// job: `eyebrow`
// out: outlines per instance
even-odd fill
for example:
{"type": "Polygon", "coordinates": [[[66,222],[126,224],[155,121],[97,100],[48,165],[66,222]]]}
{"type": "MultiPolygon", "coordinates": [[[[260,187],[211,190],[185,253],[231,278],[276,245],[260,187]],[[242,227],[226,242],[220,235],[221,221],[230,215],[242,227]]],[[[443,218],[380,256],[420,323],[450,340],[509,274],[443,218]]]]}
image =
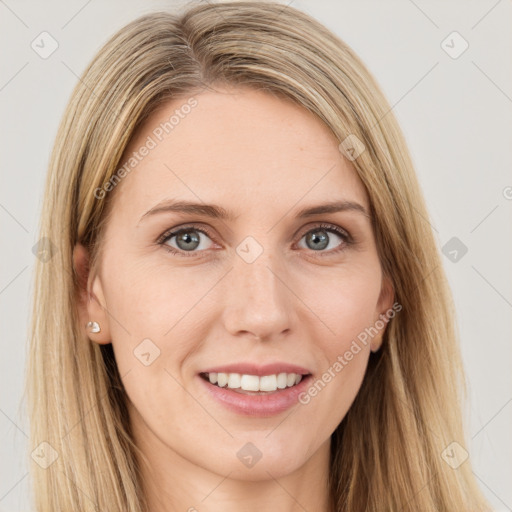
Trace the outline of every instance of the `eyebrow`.
{"type": "MultiPolygon", "coordinates": [[[[232,221],[238,217],[234,213],[220,206],[212,204],[190,202],[181,200],[179,201],[169,199],[161,202],[143,214],[139,221],[140,222],[146,218],[157,214],[171,212],[189,214],[194,214],[223,220],[232,221]]],[[[351,211],[360,213],[369,218],[371,217],[365,207],[357,202],[342,200],[307,207],[302,209],[297,212],[297,218],[307,218],[315,215],[351,211]]]]}

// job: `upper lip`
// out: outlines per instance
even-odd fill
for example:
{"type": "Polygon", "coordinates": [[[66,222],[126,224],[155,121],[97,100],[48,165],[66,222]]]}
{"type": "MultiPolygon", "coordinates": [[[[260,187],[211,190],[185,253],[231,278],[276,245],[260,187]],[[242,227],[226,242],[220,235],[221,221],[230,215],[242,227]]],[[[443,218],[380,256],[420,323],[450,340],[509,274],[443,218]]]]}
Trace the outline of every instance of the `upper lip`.
{"type": "Polygon", "coordinates": [[[201,373],[234,373],[260,376],[284,373],[294,373],[303,375],[307,375],[311,373],[307,368],[289,363],[282,362],[278,362],[261,365],[249,362],[240,362],[212,367],[202,371],[201,373]]]}

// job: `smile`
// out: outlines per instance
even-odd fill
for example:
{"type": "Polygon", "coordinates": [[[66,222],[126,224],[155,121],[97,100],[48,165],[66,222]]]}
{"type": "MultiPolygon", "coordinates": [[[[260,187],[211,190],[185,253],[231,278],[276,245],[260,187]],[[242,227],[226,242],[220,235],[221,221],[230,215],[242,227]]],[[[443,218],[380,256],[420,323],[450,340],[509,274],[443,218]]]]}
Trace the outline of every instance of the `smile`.
{"type": "Polygon", "coordinates": [[[203,372],[198,375],[198,381],[209,397],[227,411],[239,415],[257,417],[270,417],[282,413],[290,408],[299,404],[299,396],[307,389],[312,379],[312,374],[286,373],[282,372],[275,374],[261,375],[220,372],[203,372]]]}
{"type": "Polygon", "coordinates": [[[209,373],[201,373],[200,377],[221,388],[228,388],[242,393],[247,392],[254,394],[265,394],[292,387],[300,383],[303,377],[303,374],[281,372],[283,373],[259,376],[255,375],[234,373],[222,373],[211,372],[209,373]]]}

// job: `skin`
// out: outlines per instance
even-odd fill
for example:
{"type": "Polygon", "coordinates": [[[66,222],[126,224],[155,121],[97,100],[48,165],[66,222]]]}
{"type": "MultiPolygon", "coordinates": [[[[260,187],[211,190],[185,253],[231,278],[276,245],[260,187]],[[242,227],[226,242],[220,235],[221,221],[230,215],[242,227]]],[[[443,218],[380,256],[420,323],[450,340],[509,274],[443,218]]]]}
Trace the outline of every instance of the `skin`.
{"type": "MultiPolygon", "coordinates": [[[[149,463],[142,465],[150,511],[192,511],[329,510],[327,482],[330,436],[346,414],[360,388],[370,353],[379,349],[385,327],[308,403],[270,417],[246,417],[233,412],[211,399],[196,375],[209,366],[245,361],[261,363],[284,361],[307,367],[316,379],[349,349],[351,342],[393,305],[393,289],[383,276],[369,216],[354,210],[297,218],[298,209],[335,200],[356,201],[369,212],[368,195],[350,162],[343,157],[331,132],[313,115],[297,105],[260,91],[224,88],[195,95],[198,104],[116,187],[111,217],[106,227],[99,266],[87,271],[88,252],[79,244],[74,251],[75,266],[87,284],[80,307],[83,324],[92,319],[100,324],[102,332],[88,336],[95,343],[111,343],[129,400],[130,419],[136,442],[149,463]],[[234,220],[222,220],[199,215],[168,212],[142,216],[161,201],[172,198],[219,205],[234,212],[234,220]],[[165,247],[182,248],[175,237],[162,246],[154,241],[167,230],[192,223],[210,230],[212,237],[191,231],[202,240],[190,257],[171,254],[165,247]],[[308,233],[322,234],[321,222],[341,227],[353,237],[352,245],[328,231],[329,247],[318,250],[307,244],[308,233]],[[134,356],[134,349],[147,337],[160,349],[160,355],[147,367],[134,356]],[[264,252],[250,264],[235,251],[248,235],[255,239],[264,252]],[[263,455],[251,469],[240,462],[236,453],[250,441],[263,455]]],[[[144,123],[132,140],[126,155],[140,148],[152,131],[187,100],[182,98],[165,104],[144,123]]]]}

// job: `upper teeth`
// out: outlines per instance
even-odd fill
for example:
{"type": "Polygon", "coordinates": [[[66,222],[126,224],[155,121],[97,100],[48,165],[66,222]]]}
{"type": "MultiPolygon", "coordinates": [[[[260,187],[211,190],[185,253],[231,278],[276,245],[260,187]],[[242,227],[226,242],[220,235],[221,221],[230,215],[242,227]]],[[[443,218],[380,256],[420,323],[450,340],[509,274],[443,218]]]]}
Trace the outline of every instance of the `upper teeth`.
{"type": "Polygon", "coordinates": [[[218,373],[212,372],[207,375],[211,384],[216,384],[220,387],[227,387],[233,389],[241,388],[246,391],[275,391],[278,389],[282,389],[296,385],[301,381],[303,375],[292,373],[284,373],[262,376],[261,377],[253,375],[233,373],[218,373]]]}

